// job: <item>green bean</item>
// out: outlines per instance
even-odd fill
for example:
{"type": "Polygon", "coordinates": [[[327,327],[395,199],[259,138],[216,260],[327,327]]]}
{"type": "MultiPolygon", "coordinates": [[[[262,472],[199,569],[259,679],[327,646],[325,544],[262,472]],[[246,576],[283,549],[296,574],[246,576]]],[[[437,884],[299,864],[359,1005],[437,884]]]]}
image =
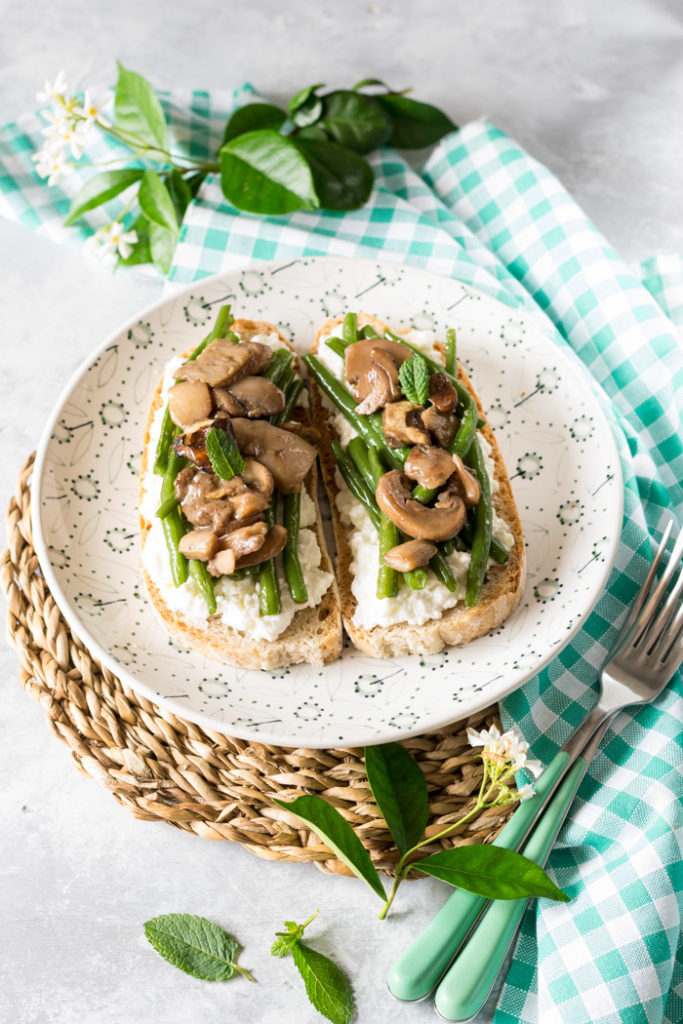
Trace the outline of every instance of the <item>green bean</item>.
{"type": "Polygon", "coordinates": [[[343,321],[342,336],[344,341],[347,345],[355,343],[358,339],[357,326],[357,314],[350,312],[346,314],[343,321]]]}
{"type": "Polygon", "coordinates": [[[403,573],[404,581],[408,584],[410,588],[417,591],[422,590],[426,587],[428,580],[428,576],[427,571],[423,568],[418,568],[403,573]]]}
{"type": "Polygon", "coordinates": [[[346,348],[348,347],[348,343],[337,337],[331,337],[326,340],[325,344],[336,354],[341,358],[345,360],[346,348]]]}
{"type": "MultiPolygon", "coordinates": [[[[259,566],[259,616],[278,614],[281,608],[280,588],[275,558],[271,558],[259,566]]],[[[271,505],[266,511],[264,517],[268,527],[274,526],[276,495],[271,505]]]]}
{"type": "Polygon", "coordinates": [[[162,520],[163,531],[169,557],[172,578],[175,586],[179,586],[188,580],[188,560],[179,552],[179,543],[186,530],[184,520],[177,506],[177,498],[175,490],[175,479],[184,460],[171,451],[167,468],[162,481],[161,490],[161,504],[165,504],[173,496],[176,502],[175,506],[162,520]]]}
{"type": "Polygon", "coordinates": [[[467,457],[467,464],[477,473],[480,489],[480,498],[475,510],[475,520],[471,558],[466,585],[466,605],[470,607],[475,606],[478,602],[483,584],[491,547],[492,525],[492,507],[490,483],[479,441],[475,438],[467,457]]]}
{"type": "Polygon", "coordinates": [[[163,416],[159,436],[156,447],[153,468],[153,472],[157,475],[164,475],[167,467],[169,453],[173,440],[177,433],[177,429],[171,418],[169,406],[166,405],[163,416]]]}
{"type": "Polygon", "coordinates": [[[397,596],[398,591],[398,576],[396,570],[385,564],[384,555],[399,543],[399,532],[396,525],[382,512],[378,533],[379,539],[379,565],[377,578],[376,595],[380,599],[397,596]]]}
{"type": "Polygon", "coordinates": [[[263,371],[262,376],[279,386],[279,380],[285,368],[290,365],[293,359],[292,353],[285,348],[275,350],[267,366],[263,371]]]}
{"type": "Polygon", "coordinates": [[[454,592],[457,587],[457,582],[446,558],[442,551],[438,551],[429,562],[430,567],[440,581],[450,592],[454,592]]]}
{"type": "Polygon", "coordinates": [[[215,614],[217,608],[214,591],[215,580],[211,576],[208,571],[206,563],[196,559],[189,559],[189,572],[197,588],[206,601],[209,614],[215,614]]]}
{"type": "Polygon", "coordinates": [[[376,486],[375,477],[370,467],[370,464],[368,456],[370,450],[361,437],[355,437],[350,440],[347,446],[347,453],[350,456],[374,497],[376,486]]]}
{"type": "Polygon", "coordinates": [[[380,336],[373,326],[370,324],[366,324],[359,333],[359,336],[364,339],[379,338],[380,336]]]}
{"type": "Polygon", "coordinates": [[[446,372],[452,376],[457,376],[456,335],[454,328],[450,328],[446,332],[446,345],[445,366],[446,372]]]}
{"type": "Polygon", "coordinates": [[[480,417],[477,421],[477,429],[481,429],[486,426],[487,422],[486,420],[480,417]]]}
{"type": "MultiPolygon", "coordinates": [[[[153,468],[153,472],[158,475],[164,475],[167,467],[170,448],[177,429],[171,419],[168,404],[164,411],[159,438],[156,446],[153,468]]],[[[222,332],[229,328],[234,319],[231,315],[231,308],[229,304],[222,307],[218,314],[213,328],[200,344],[188,358],[187,362],[195,360],[210,343],[217,338],[222,336],[222,332]]]]}
{"type": "Polygon", "coordinates": [[[495,538],[491,537],[490,556],[497,564],[506,564],[509,558],[509,550],[500,542],[495,538]]]}
{"type": "Polygon", "coordinates": [[[163,519],[178,506],[178,500],[177,495],[174,493],[168,496],[159,506],[155,514],[158,518],[163,519]]]}
{"type": "Polygon", "coordinates": [[[285,393],[285,405],[283,411],[272,421],[277,425],[284,423],[289,419],[295,406],[299,396],[304,387],[303,382],[299,377],[290,383],[285,393]]]}
{"type": "Polygon", "coordinates": [[[239,581],[243,579],[247,576],[247,572],[245,568],[237,569],[226,577],[231,581],[239,581]]]}
{"type": "Polygon", "coordinates": [[[301,492],[284,495],[283,508],[283,523],[287,530],[287,538],[284,550],[283,560],[285,576],[293,601],[302,604],[308,602],[308,595],[303,572],[299,558],[298,549],[301,497],[301,492]]]}
{"type": "Polygon", "coordinates": [[[444,555],[448,557],[455,551],[455,538],[451,538],[441,543],[440,548],[444,555]]]}
{"type": "Polygon", "coordinates": [[[334,440],[330,444],[341,475],[351,492],[362,504],[376,529],[379,529],[380,513],[370,489],[350,457],[344,450],[340,443],[334,440]]]}

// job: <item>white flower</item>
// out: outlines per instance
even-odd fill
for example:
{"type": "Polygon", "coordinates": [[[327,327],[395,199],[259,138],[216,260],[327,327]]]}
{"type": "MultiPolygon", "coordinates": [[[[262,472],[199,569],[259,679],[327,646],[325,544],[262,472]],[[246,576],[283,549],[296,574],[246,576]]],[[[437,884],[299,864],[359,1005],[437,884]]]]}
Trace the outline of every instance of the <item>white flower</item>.
{"type": "Polygon", "coordinates": [[[537,778],[543,769],[539,761],[527,758],[528,744],[513,727],[503,734],[493,725],[490,730],[481,730],[478,734],[475,729],[468,728],[467,733],[469,743],[473,746],[483,746],[482,759],[495,762],[500,765],[508,764],[515,772],[521,769],[529,770],[537,778]]]}
{"type": "Polygon", "coordinates": [[[36,173],[40,176],[48,179],[48,186],[54,185],[61,177],[66,169],[66,153],[64,147],[60,144],[46,143],[39,151],[34,154],[32,158],[36,165],[36,173]]]}
{"type": "Polygon", "coordinates": [[[107,262],[113,262],[118,254],[124,260],[131,254],[133,246],[138,240],[137,234],[134,230],[126,231],[120,222],[114,222],[99,229],[91,236],[84,243],[87,250],[98,253],[107,262]]]}
{"type": "Polygon", "coordinates": [[[525,800],[530,798],[535,795],[535,791],[533,785],[527,784],[518,789],[518,795],[520,800],[525,800]]]}
{"type": "Polygon", "coordinates": [[[52,85],[47,80],[44,84],[44,89],[38,92],[36,95],[37,100],[42,103],[49,103],[58,102],[62,99],[68,90],[68,86],[65,77],[64,72],[60,70],[55,81],[52,85]]]}
{"type": "Polygon", "coordinates": [[[102,113],[103,104],[97,103],[93,98],[89,90],[85,90],[84,97],[82,105],[74,107],[74,113],[83,118],[83,128],[90,128],[97,120],[102,126],[107,126],[111,123],[102,113]]]}

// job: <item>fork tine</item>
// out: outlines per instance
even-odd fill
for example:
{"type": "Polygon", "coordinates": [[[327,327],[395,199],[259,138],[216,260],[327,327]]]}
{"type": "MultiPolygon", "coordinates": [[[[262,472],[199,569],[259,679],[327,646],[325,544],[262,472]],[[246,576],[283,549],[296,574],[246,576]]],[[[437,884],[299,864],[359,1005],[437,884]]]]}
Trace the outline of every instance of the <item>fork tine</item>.
{"type": "Polygon", "coordinates": [[[665,631],[670,625],[677,607],[680,603],[679,599],[683,588],[683,570],[680,571],[672,589],[654,621],[643,638],[643,643],[648,644],[648,654],[657,647],[665,631]]]}
{"type": "MultiPolygon", "coordinates": [[[[641,612],[639,617],[635,623],[636,633],[632,640],[634,646],[640,643],[659,610],[663,596],[667,589],[683,555],[683,530],[680,530],[670,557],[659,580],[641,612]]],[[[659,545],[658,555],[662,550],[663,544],[659,545]]]]}
{"type": "Polygon", "coordinates": [[[673,517],[670,517],[665,527],[662,538],[644,582],[635,600],[631,605],[627,616],[620,630],[620,635],[625,635],[633,626],[646,600],[660,564],[673,527],[673,517]]]}
{"type": "Polygon", "coordinates": [[[673,651],[677,644],[681,654],[678,658],[677,665],[683,656],[683,604],[680,605],[660,645],[661,655],[661,660],[665,661],[670,658],[673,651]]]}

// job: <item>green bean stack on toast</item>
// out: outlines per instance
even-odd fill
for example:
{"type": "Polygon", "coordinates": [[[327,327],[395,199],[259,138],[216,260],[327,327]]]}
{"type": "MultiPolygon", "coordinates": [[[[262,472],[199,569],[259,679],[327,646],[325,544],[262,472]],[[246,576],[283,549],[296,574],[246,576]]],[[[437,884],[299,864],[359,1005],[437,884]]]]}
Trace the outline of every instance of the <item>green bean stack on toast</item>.
{"type": "Polygon", "coordinates": [[[278,329],[264,321],[234,320],[228,305],[221,310],[212,331],[197,348],[170,363],[152,401],[145,439],[141,483],[141,526],[143,575],[152,600],[168,631],[186,645],[220,661],[245,668],[276,668],[300,662],[322,664],[340,657],[342,636],[338,591],[323,537],[317,500],[316,450],[317,432],[312,431],[298,357],[278,329]]]}
{"type": "Polygon", "coordinates": [[[336,567],[344,625],[355,646],[370,655],[384,657],[438,652],[448,645],[465,643],[499,626],[517,606],[524,589],[526,566],[523,534],[504,461],[474,389],[457,360],[455,333],[449,330],[443,343],[416,330],[397,334],[375,317],[351,313],[324,323],[310,352],[303,360],[310,376],[312,417],[321,435],[320,451],[322,474],[332,509],[337,549],[336,567]]]}

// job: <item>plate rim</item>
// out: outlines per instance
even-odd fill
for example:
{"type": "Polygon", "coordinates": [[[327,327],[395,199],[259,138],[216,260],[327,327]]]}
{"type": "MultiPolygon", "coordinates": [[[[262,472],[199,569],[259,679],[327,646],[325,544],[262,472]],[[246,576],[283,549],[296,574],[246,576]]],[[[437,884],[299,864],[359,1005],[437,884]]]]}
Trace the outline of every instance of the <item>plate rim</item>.
{"type": "MultiPolygon", "coordinates": [[[[251,261],[174,289],[146,306],[107,335],[101,343],[84,357],[61,390],[44,425],[37,447],[32,476],[30,508],[34,547],[42,573],[58,608],[73,632],[95,658],[124,684],[164,711],[222,735],[290,748],[332,749],[354,746],[371,746],[440,731],[502,700],[527,683],[563,651],[585,622],[602,596],[615,563],[623,528],[624,488],[620,454],[614,434],[614,428],[597,394],[597,385],[573,350],[566,350],[547,338],[559,357],[580,372],[589,385],[593,402],[608,430],[611,458],[616,470],[617,483],[618,529],[611,533],[610,546],[605,558],[600,584],[590,601],[577,617],[561,643],[554,647],[521,679],[496,687],[495,692],[483,691],[479,699],[473,701],[463,714],[450,715],[433,723],[408,729],[397,728],[390,734],[375,737],[337,741],[335,745],[261,729],[237,728],[214,719],[209,713],[177,707],[173,699],[160,694],[102,647],[63,590],[54,571],[43,532],[41,500],[49,442],[65,403],[83,375],[108,347],[141,319],[165,305],[193,293],[199,283],[217,282],[252,269],[265,270],[292,264],[292,260],[251,261]]],[[[313,263],[364,263],[377,267],[400,268],[409,272],[458,284],[465,290],[509,312],[514,310],[524,321],[531,319],[538,330],[542,332],[543,326],[528,309],[511,306],[458,279],[397,261],[324,255],[300,258],[313,263]]]]}

